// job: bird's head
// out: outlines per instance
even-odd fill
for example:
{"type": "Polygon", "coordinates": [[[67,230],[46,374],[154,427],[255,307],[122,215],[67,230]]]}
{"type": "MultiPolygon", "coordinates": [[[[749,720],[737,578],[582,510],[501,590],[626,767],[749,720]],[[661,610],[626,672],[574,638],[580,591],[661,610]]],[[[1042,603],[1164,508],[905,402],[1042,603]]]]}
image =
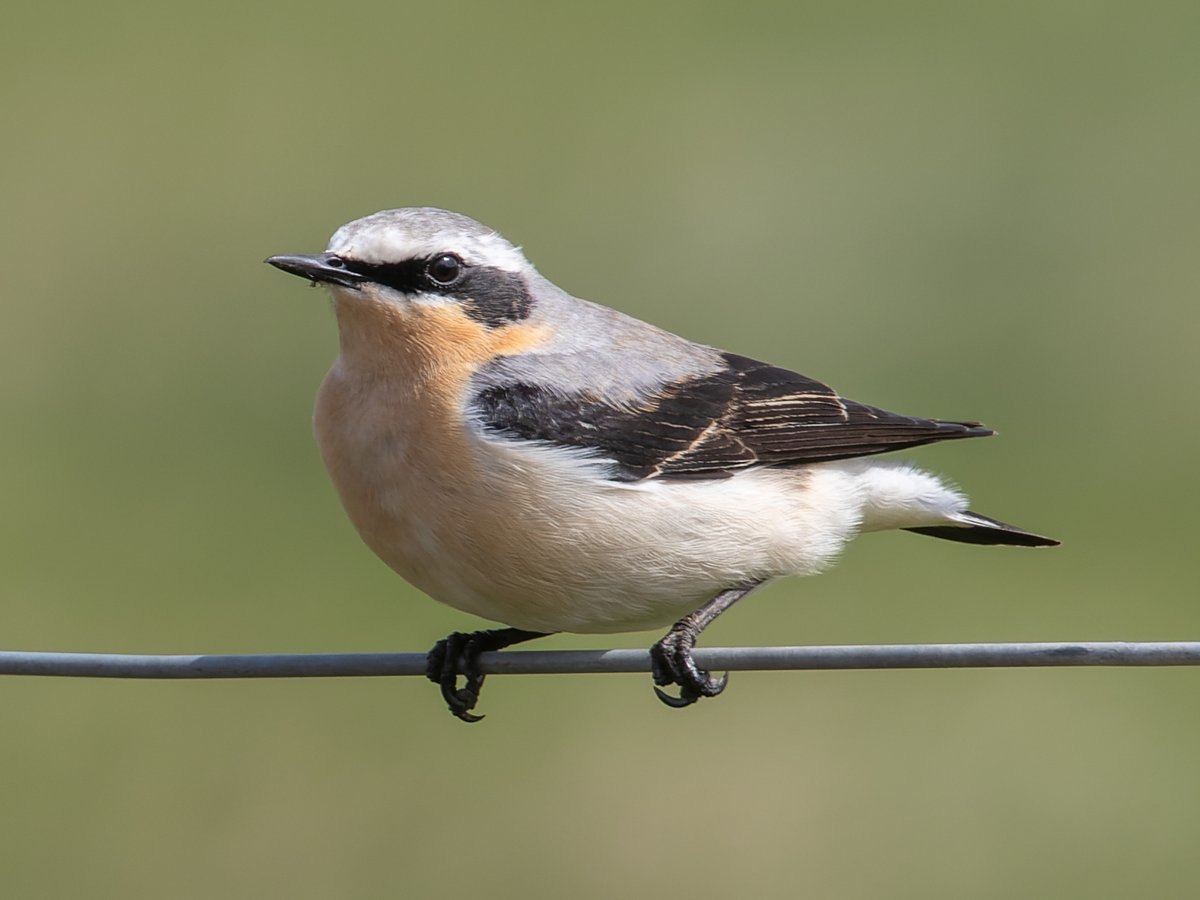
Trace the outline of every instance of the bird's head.
{"type": "Polygon", "coordinates": [[[466,216],[437,208],[405,208],[382,211],[346,224],[334,233],[324,254],[272,256],[265,261],[281,270],[329,287],[335,301],[344,351],[363,341],[373,343],[402,341],[406,344],[474,343],[527,323],[535,308],[533,285],[538,273],[517,248],[495,231],[466,216]]]}

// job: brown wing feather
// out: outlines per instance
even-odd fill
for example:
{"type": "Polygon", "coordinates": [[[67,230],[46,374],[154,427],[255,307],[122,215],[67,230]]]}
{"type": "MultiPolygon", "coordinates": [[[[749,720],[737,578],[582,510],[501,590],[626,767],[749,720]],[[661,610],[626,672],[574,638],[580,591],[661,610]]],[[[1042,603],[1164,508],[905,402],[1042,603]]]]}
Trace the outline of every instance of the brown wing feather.
{"type": "Polygon", "coordinates": [[[756,465],[795,465],[870,455],[942,440],[986,436],[994,433],[976,422],[951,422],[903,416],[845,399],[828,386],[791,371],[732,354],[725,354],[726,367],[714,373],[672,383],[634,409],[617,407],[591,395],[560,396],[544,388],[522,384],[486,388],[477,395],[473,408],[486,428],[516,437],[594,449],[618,463],[617,477],[627,481],[645,478],[719,478],[756,465]]]}

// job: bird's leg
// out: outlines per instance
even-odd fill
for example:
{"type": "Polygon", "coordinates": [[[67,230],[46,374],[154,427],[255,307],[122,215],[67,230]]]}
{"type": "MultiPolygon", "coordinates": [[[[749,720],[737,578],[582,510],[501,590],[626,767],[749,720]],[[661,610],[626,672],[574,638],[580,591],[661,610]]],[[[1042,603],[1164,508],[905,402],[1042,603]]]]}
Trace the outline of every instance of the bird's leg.
{"type": "Polygon", "coordinates": [[[426,675],[434,683],[438,684],[452,714],[467,723],[480,721],[484,716],[469,713],[478,701],[485,675],[478,670],[478,658],[482,653],[497,650],[522,642],[545,636],[548,634],[514,628],[505,628],[467,633],[455,632],[438,642],[428,653],[426,675]],[[458,688],[457,681],[459,674],[467,679],[463,688],[458,688]]]}
{"type": "Polygon", "coordinates": [[[728,674],[715,679],[707,672],[698,669],[692,657],[692,651],[701,632],[726,610],[757,587],[759,583],[723,590],[701,608],[680,619],[662,639],[651,647],[652,671],[656,694],[668,707],[681,708],[693,704],[701,697],[715,697],[723,691],[727,683],[728,674]],[[674,684],[680,687],[679,697],[672,696],[660,688],[674,684]]]}

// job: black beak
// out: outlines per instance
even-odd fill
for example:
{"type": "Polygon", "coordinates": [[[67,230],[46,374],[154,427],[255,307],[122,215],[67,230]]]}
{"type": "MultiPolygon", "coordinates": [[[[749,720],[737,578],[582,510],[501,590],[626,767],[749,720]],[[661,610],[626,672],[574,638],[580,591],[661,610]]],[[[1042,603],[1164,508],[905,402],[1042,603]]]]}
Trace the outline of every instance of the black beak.
{"type": "Polygon", "coordinates": [[[368,279],[363,276],[346,268],[342,259],[333,254],[323,253],[314,255],[282,255],[269,257],[264,261],[286,272],[309,280],[314,283],[323,282],[348,287],[356,287],[368,279]]]}

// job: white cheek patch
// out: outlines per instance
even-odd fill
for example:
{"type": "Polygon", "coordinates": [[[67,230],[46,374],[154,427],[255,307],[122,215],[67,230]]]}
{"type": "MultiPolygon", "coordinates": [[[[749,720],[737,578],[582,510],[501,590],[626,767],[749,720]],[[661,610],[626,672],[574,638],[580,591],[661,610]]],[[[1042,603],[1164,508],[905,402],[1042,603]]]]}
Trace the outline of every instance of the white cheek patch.
{"type": "Polygon", "coordinates": [[[457,306],[461,305],[458,300],[438,295],[426,293],[420,293],[412,295],[404,295],[406,300],[410,303],[416,306],[437,307],[444,307],[457,306]]]}
{"type": "Polygon", "coordinates": [[[432,307],[446,307],[459,305],[459,301],[454,299],[439,295],[423,292],[411,294],[405,294],[384,285],[369,283],[357,288],[347,290],[347,298],[353,301],[357,301],[365,294],[374,301],[387,304],[432,307]]]}

